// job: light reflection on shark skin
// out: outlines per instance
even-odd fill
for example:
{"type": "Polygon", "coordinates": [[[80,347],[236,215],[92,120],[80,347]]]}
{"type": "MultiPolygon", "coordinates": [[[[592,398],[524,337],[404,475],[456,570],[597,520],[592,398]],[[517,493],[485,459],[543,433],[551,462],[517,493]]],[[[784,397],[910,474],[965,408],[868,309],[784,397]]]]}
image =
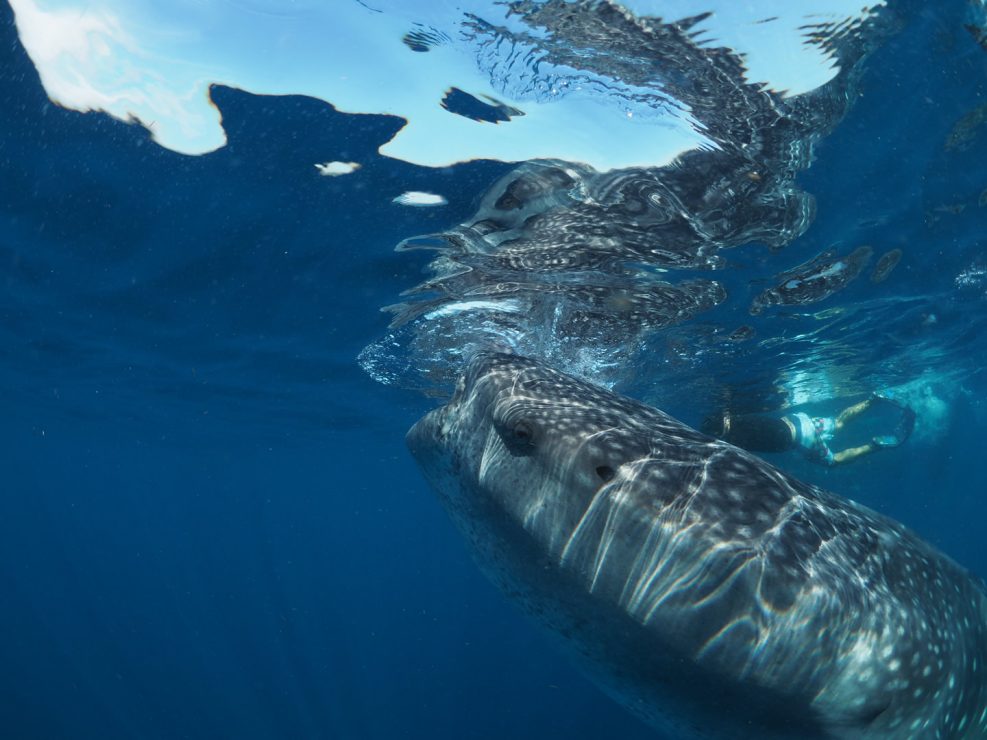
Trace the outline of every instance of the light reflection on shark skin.
{"type": "Polygon", "coordinates": [[[516,355],[490,353],[475,355],[449,404],[426,415],[408,433],[409,447],[490,577],[575,649],[596,681],[634,712],[674,737],[765,738],[981,738],[987,735],[987,595],[981,583],[900,524],[848,500],[800,482],[746,452],[700,434],[659,411],[516,355]]]}

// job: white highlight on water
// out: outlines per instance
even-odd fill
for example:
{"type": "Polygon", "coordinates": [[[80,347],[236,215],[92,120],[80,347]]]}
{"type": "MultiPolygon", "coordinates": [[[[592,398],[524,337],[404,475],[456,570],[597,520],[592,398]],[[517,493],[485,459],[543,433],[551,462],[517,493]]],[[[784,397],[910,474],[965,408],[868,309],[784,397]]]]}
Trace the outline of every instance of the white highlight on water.
{"type": "Polygon", "coordinates": [[[360,163],[354,162],[332,161],[314,165],[320,175],[325,176],[332,176],[332,177],[350,174],[361,167],[360,163]]]}
{"type": "Polygon", "coordinates": [[[429,207],[445,205],[448,201],[442,196],[437,194],[419,191],[408,191],[394,198],[393,202],[400,205],[418,207],[429,207]]]}

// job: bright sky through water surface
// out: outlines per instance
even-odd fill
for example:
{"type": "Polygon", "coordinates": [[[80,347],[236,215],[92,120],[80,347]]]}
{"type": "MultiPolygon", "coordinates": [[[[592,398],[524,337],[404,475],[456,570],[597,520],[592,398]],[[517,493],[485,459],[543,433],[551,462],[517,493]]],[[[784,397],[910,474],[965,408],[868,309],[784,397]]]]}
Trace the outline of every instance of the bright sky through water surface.
{"type": "MultiPolygon", "coordinates": [[[[534,158],[556,158],[589,164],[599,169],[667,163],[682,151],[709,144],[685,108],[670,99],[657,106],[626,86],[543,64],[514,79],[506,91],[489,65],[506,62],[510,49],[483,36],[472,35],[467,23],[471,17],[518,32],[516,20],[505,15],[505,4],[472,0],[466,3],[340,0],[330,3],[301,0],[177,0],[159,4],[148,0],[12,0],[22,41],[37,66],[49,97],[63,106],[80,110],[103,110],[122,119],[135,118],[151,129],[161,146],[193,155],[214,150],[226,142],[218,112],[208,99],[208,84],[216,82],[262,94],[301,94],[321,98],[345,113],[393,113],[409,123],[382,151],[386,155],[433,167],[479,158],[515,161],[534,158]],[[444,110],[440,102],[451,87],[483,100],[486,96],[524,113],[496,126],[444,110]],[[426,53],[414,53],[401,39],[412,31],[422,31],[439,41],[426,53]],[[532,81],[527,90],[518,88],[518,77],[532,81]]],[[[867,12],[860,0],[817,0],[792,4],[763,1],[742,3],[689,0],[635,0],[624,4],[631,12],[674,20],[709,11],[714,13],[698,26],[705,44],[730,47],[744,53],[749,79],[793,95],[818,87],[836,74],[832,60],[818,46],[806,43],[806,26],[822,22],[838,24],[867,12]]]]}

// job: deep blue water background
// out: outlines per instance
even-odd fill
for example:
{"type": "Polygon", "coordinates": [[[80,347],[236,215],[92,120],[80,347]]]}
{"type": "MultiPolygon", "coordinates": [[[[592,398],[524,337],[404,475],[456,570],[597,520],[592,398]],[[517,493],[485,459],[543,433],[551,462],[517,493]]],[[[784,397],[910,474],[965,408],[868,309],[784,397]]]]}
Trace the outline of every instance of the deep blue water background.
{"type": "MultiPolygon", "coordinates": [[[[2,4],[0,8],[0,673],[0,726],[9,738],[323,737],[328,738],[648,738],[654,735],[583,679],[545,635],[483,579],[403,447],[403,433],[432,401],[374,383],[354,362],[362,346],[384,333],[388,317],[377,310],[419,279],[425,258],[391,252],[402,238],[443,228],[469,216],[475,197],[509,165],[479,162],[435,172],[379,157],[374,152],[402,123],[393,117],[340,115],[322,102],[215,89],[230,145],[194,159],[163,150],[139,127],[50,105],[2,4]],[[443,209],[403,209],[388,202],[404,190],[437,190],[451,199],[443,209]],[[347,178],[319,178],[312,164],[335,159],[367,163],[347,178]]],[[[959,269],[983,252],[987,208],[977,208],[987,154],[983,131],[971,151],[948,153],[941,146],[956,120],[984,98],[985,55],[974,46],[946,70],[924,64],[936,45],[956,38],[951,19],[932,14],[878,52],[868,67],[882,69],[800,182],[818,197],[819,218],[799,246],[808,256],[835,239],[940,251],[923,269],[898,268],[899,289],[947,290],[959,269]],[[973,199],[971,207],[928,224],[929,208],[973,199]]],[[[945,435],[830,472],[794,460],[777,460],[802,477],[864,502],[909,524],[980,576],[986,576],[983,372],[984,336],[969,336],[963,392],[954,393],[945,435]]],[[[942,306],[942,321],[986,308],[982,300],[942,306]]],[[[697,422],[684,398],[671,411],[697,422]]]]}

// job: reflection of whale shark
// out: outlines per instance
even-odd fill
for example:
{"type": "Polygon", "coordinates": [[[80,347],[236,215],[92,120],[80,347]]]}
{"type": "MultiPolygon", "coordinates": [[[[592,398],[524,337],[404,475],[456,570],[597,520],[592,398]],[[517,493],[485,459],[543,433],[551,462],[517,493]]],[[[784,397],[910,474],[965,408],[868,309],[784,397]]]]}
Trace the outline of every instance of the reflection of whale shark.
{"type": "Polygon", "coordinates": [[[410,447],[490,576],[569,642],[589,665],[594,677],[627,706],[675,737],[766,738],[981,738],[987,735],[987,593],[960,567],[897,523],[854,503],[799,482],[741,450],[702,435],[657,411],[516,355],[486,354],[475,357],[450,404],[425,416],[407,435],[410,447]]]}

